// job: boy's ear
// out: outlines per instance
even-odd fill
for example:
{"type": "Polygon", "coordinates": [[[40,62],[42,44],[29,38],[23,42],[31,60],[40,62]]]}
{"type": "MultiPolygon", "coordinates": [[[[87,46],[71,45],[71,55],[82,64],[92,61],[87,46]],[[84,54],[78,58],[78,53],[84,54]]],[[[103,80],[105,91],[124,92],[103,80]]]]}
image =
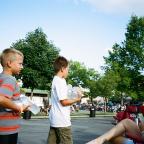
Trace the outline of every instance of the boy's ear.
{"type": "Polygon", "coordinates": [[[6,64],[9,69],[11,67],[11,63],[12,63],[10,60],[6,62],[8,63],[6,64]]]}
{"type": "Polygon", "coordinates": [[[64,68],[63,66],[61,69],[61,72],[63,72],[64,68]]]}

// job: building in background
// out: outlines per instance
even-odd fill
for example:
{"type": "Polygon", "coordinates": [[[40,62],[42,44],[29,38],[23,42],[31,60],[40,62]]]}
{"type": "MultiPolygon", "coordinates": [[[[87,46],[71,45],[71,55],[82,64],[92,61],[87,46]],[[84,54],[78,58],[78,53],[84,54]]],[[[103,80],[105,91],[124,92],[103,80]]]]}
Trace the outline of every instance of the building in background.
{"type": "Polygon", "coordinates": [[[25,93],[25,95],[29,97],[36,105],[41,107],[44,108],[46,103],[48,104],[49,102],[49,92],[46,90],[39,90],[35,89],[33,92],[33,96],[31,98],[31,89],[24,89],[25,93]]]}

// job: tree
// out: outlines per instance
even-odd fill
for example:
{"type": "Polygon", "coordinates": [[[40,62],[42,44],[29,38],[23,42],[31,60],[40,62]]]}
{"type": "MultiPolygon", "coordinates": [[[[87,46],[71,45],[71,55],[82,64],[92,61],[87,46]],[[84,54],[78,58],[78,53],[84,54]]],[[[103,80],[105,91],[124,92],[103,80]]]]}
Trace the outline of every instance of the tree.
{"type": "Polygon", "coordinates": [[[136,16],[132,16],[130,21],[128,25],[127,26],[127,31],[125,34],[126,38],[124,42],[121,43],[121,45],[117,44],[117,43],[113,46],[112,51],[109,51],[109,56],[104,58],[106,63],[105,71],[111,70],[115,72],[115,74],[119,74],[119,78],[117,82],[118,84],[116,88],[116,90],[121,92],[121,95],[124,91],[127,95],[129,95],[136,99],[137,98],[141,99],[144,92],[144,81],[143,83],[144,78],[143,74],[144,66],[144,17],[137,18],[139,17],[136,16]]]}
{"type": "Polygon", "coordinates": [[[22,79],[24,87],[33,89],[37,88],[38,89],[45,89],[50,90],[50,85],[53,75],[53,63],[56,58],[59,54],[59,49],[55,47],[53,43],[48,41],[47,42],[47,37],[45,33],[43,32],[41,28],[39,28],[32,32],[30,32],[26,35],[25,39],[21,39],[16,42],[12,44],[12,48],[13,47],[21,51],[24,55],[24,68],[20,76],[22,79]]]}
{"type": "Polygon", "coordinates": [[[97,90],[96,91],[98,95],[104,98],[105,104],[105,112],[106,110],[106,103],[108,102],[109,98],[111,98],[115,89],[115,88],[117,85],[116,81],[118,77],[116,76],[118,75],[114,75],[116,74],[112,72],[114,71],[108,71],[97,80],[96,85],[97,90]]]}
{"type": "Polygon", "coordinates": [[[90,90],[89,96],[90,96],[92,102],[92,98],[95,97],[96,97],[96,94],[95,89],[96,89],[95,85],[96,87],[95,83],[99,76],[98,71],[97,73],[94,69],[88,68],[86,68],[85,65],[80,63],[76,61],[70,61],[70,66],[68,79],[68,83],[72,84],[73,86],[77,86],[81,85],[82,87],[87,88],[90,90]]]}
{"type": "Polygon", "coordinates": [[[85,86],[85,85],[84,80],[85,82],[85,77],[87,77],[87,70],[85,66],[83,65],[85,64],[82,64],[76,61],[70,61],[69,65],[69,69],[68,82],[74,86],[78,86],[81,85],[82,87],[85,86]]]}
{"type": "Polygon", "coordinates": [[[138,98],[140,99],[144,99],[144,94],[143,96],[144,90],[144,78],[143,74],[144,66],[144,17],[137,18],[139,17],[133,15],[130,21],[130,22],[127,27],[127,31],[125,35],[126,35],[125,48],[127,56],[126,68],[127,68],[130,73],[131,79],[131,86],[130,86],[132,93],[136,93],[138,98]]]}

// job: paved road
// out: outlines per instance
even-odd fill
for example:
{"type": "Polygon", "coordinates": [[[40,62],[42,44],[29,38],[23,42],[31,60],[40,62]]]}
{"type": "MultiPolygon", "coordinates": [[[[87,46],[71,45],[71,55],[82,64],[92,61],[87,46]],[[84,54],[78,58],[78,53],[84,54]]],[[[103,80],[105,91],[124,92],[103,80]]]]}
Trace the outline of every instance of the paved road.
{"type": "MultiPolygon", "coordinates": [[[[89,141],[102,134],[113,126],[111,123],[112,122],[112,118],[110,117],[97,117],[93,118],[73,118],[72,120],[72,124],[73,136],[74,144],[84,144],[89,141]]],[[[29,120],[22,120],[22,128],[20,133],[19,134],[19,143],[17,144],[46,144],[46,141],[49,129],[49,121],[46,119],[33,119],[29,120]]]]}

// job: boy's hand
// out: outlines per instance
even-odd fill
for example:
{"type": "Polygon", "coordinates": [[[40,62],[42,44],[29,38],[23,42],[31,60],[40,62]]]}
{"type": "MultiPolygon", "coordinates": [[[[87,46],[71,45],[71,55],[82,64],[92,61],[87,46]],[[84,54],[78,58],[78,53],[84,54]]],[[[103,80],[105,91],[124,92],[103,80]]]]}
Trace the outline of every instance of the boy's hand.
{"type": "Polygon", "coordinates": [[[20,110],[13,112],[13,115],[17,116],[26,111],[27,111],[30,106],[31,105],[22,105],[18,106],[19,108],[18,109],[20,110]]]}
{"type": "Polygon", "coordinates": [[[20,110],[21,113],[27,111],[29,110],[27,109],[31,106],[29,105],[21,105],[20,108],[21,112],[20,110]]]}
{"type": "Polygon", "coordinates": [[[25,111],[27,111],[30,106],[31,105],[19,105],[18,108],[18,110],[14,112],[14,115],[18,115],[24,112],[25,111]]]}

